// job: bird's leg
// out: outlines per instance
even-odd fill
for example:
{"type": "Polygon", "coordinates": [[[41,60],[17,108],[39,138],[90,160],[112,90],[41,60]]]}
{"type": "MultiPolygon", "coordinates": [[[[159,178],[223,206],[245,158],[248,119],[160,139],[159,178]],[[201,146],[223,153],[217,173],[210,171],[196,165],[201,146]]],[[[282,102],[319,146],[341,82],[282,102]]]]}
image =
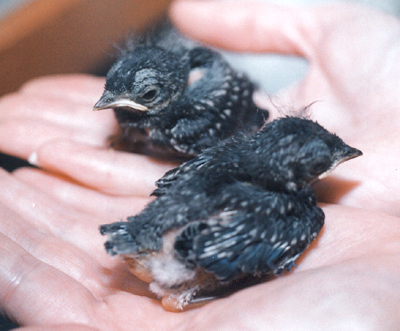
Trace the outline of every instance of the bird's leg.
{"type": "Polygon", "coordinates": [[[183,293],[177,294],[172,293],[164,296],[161,301],[163,308],[168,311],[175,312],[180,312],[200,307],[218,298],[213,296],[195,298],[197,287],[191,288],[182,292],[183,293]]]}

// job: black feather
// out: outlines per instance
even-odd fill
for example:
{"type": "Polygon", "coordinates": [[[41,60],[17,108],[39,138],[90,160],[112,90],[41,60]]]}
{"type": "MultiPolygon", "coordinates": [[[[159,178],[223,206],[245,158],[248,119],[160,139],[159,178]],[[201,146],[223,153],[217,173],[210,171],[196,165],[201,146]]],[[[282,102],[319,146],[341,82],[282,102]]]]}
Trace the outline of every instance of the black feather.
{"type": "Polygon", "coordinates": [[[219,287],[243,277],[254,276],[277,275],[292,268],[295,260],[317,236],[324,223],[324,214],[317,205],[315,196],[310,184],[343,161],[361,155],[360,151],[347,145],[337,136],[328,132],[321,125],[306,119],[285,117],[268,124],[256,135],[241,135],[230,138],[193,159],[168,172],[157,182],[158,188],[153,194],[159,196],[139,214],[129,218],[121,232],[121,223],[101,227],[101,232],[109,236],[107,247],[110,253],[127,254],[135,259],[142,260],[142,252],[153,252],[145,256],[158,261],[153,265],[170,264],[172,260],[179,268],[167,268],[170,278],[163,273],[162,278],[157,278],[157,272],[153,272],[154,282],[164,290],[182,295],[182,300],[187,300],[183,293],[191,288],[195,291],[219,287]]]}
{"type": "Polygon", "coordinates": [[[162,154],[168,153],[188,157],[196,156],[208,148],[216,145],[222,140],[238,132],[255,132],[261,128],[268,117],[268,111],[257,107],[252,100],[255,86],[245,75],[233,69],[219,53],[185,37],[176,30],[169,22],[164,20],[160,25],[153,28],[133,40],[107,74],[104,94],[95,105],[95,109],[113,108],[122,132],[121,140],[127,141],[131,151],[140,151],[140,147],[144,144],[146,148],[162,154]],[[128,100],[146,107],[147,111],[135,109],[134,105],[121,101],[128,100]]]}

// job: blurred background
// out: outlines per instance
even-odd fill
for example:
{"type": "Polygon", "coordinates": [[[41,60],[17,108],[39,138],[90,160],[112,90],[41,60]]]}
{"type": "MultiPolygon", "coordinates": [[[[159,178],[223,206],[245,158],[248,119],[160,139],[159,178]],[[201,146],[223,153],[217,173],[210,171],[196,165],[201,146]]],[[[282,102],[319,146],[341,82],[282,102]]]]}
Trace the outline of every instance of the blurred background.
{"type": "MultiPolygon", "coordinates": [[[[87,73],[97,75],[105,75],[115,58],[115,46],[123,40],[130,32],[142,29],[164,14],[171,0],[0,0],[0,96],[17,90],[25,82],[37,76],[71,73],[87,73]]],[[[271,94],[301,78],[307,70],[307,62],[300,58],[268,54],[239,54],[224,52],[229,61],[236,67],[245,71],[266,92],[271,94]]],[[[400,16],[400,0],[349,0],[348,1],[361,3],[400,16]]],[[[0,166],[10,171],[28,163],[0,153],[0,166]]],[[[333,2],[338,0],[262,0],[266,2],[289,5],[316,4],[326,2],[333,2]]],[[[0,331],[17,327],[0,316],[0,331]]]]}
{"type": "MultiPolygon", "coordinates": [[[[8,0],[0,0],[0,95],[14,91],[23,83],[31,78],[44,75],[80,72],[104,75],[115,56],[115,45],[133,30],[140,30],[162,15],[171,0],[8,0]]],[[[228,59],[237,67],[245,69],[252,78],[257,81],[266,92],[273,93],[302,76],[308,65],[301,59],[275,55],[265,55],[233,54],[227,53],[228,59]]],[[[400,0],[347,0],[377,7],[383,10],[396,14],[400,14],[400,0]]],[[[333,2],[338,0],[263,0],[267,2],[273,2],[286,5],[315,4],[326,2],[333,2]]]]}
{"type": "Polygon", "coordinates": [[[16,90],[22,83],[36,76],[77,72],[101,74],[114,52],[115,42],[130,31],[140,29],[161,15],[167,8],[169,0],[30,0],[0,0],[0,95],[16,90]]]}

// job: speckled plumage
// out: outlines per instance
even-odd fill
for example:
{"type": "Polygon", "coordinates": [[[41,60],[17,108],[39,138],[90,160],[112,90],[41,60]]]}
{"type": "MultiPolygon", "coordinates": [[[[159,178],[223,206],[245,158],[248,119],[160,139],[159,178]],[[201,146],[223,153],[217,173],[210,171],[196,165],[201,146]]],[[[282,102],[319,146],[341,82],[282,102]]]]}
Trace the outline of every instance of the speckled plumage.
{"type": "Polygon", "coordinates": [[[158,188],[154,193],[158,198],[152,202],[139,214],[128,218],[126,222],[120,222],[101,226],[101,233],[109,235],[105,247],[111,255],[119,254],[127,261],[133,273],[151,283],[150,288],[163,298],[163,304],[168,309],[182,309],[195,298],[210,295],[218,288],[227,286],[244,277],[255,277],[267,275],[276,275],[293,266],[295,260],[317,236],[324,223],[324,212],[317,206],[315,196],[310,184],[330,171],[342,161],[361,155],[360,151],[347,145],[337,136],[328,132],[318,124],[306,119],[286,117],[267,124],[263,130],[253,136],[242,136],[228,139],[223,143],[210,149],[198,157],[170,171],[157,182],[158,188]]]}
{"type": "Polygon", "coordinates": [[[163,22],[160,26],[138,38],[124,51],[107,75],[104,93],[93,109],[113,108],[122,132],[122,138],[128,141],[132,151],[139,151],[143,148],[161,154],[175,154],[181,156],[192,157],[217,144],[222,140],[240,131],[254,132],[260,129],[268,117],[268,111],[258,108],[253,101],[254,84],[243,74],[233,69],[220,54],[183,36],[169,22],[163,22]]]}

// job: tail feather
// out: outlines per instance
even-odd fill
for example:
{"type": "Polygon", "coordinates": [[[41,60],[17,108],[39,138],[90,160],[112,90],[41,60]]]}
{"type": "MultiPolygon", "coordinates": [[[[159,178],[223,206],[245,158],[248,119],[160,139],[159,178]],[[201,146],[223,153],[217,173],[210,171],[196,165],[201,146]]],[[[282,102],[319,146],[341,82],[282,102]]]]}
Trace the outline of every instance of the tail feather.
{"type": "Polygon", "coordinates": [[[104,245],[106,250],[108,254],[113,255],[129,253],[132,249],[132,245],[133,239],[131,235],[127,230],[128,222],[120,222],[118,223],[108,224],[100,226],[100,233],[103,235],[107,235],[108,239],[104,245]]]}

